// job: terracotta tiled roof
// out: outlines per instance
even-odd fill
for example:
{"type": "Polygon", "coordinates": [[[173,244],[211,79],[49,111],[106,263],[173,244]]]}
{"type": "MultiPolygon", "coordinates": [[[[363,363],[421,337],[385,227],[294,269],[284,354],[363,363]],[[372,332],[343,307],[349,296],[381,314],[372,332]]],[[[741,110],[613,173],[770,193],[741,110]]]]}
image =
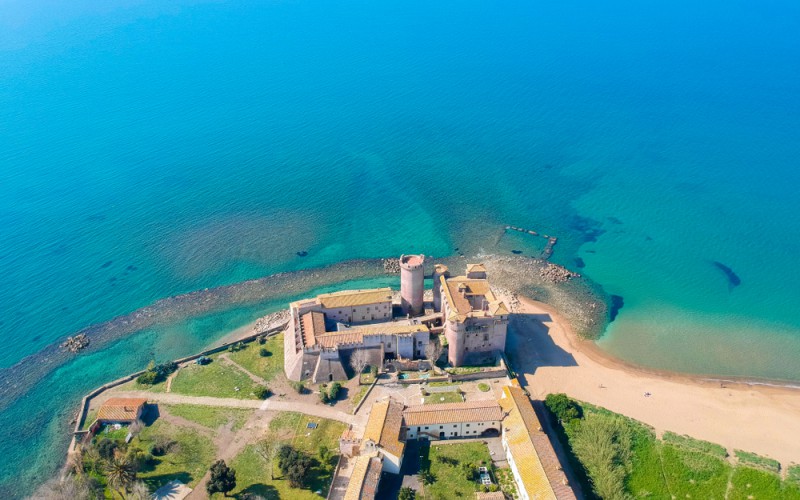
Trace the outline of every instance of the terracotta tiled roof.
{"type": "Polygon", "coordinates": [[[147,403],[147,399],[141,398],[110,398],[100,408],[97,415],[97,420],[116,422],[132,421],[136,419],[141,408],[147,403]]]}
{"type": "Polygon", "coordinates": [[[504,387],[504,394],[500,402],[507,414],[503,422],[503,434],[522,480],[525,489],[531,498],[552,499],[576,499],[575,494],[568,485],[564,474],[560,469],[560,464],[553,448],[546,434],[540,430],[540,423],[528,398],[519,387],[504,387]]]}
{"type": "Polygon", "coordinates": [[[429,332],[429,328],[425,325],[421,324],[410,324],[403,322],[387,322],[385,323],[359,326],[342,330],[335,332],[328,332],[322,335],[317,335],[316,340],[323,347],[330,348],[335,347],[340,344],[355,343],[362,343],[364,336],[387,334],[399,335],[416,333],[421,332],[429,332]]]}
{"type": "Polygon", "coordinates": [[[374,500],[380,478],[382,469],[382,459],[373,455],[362,455],[356,458],[346,491],[344,495],[344,500],[374,500]]]}
{"type": "Polygon", "coordinates": [[[468,317],[482,317],[508,314],[508,310],[504,303],[495,296],[487,279],[469,279],[463,276],[448,279],[440,277],[446,299],[450,307],[450,315],[448,319],[462,321],[468,317]],[[472,307],[469,297],[477,297],[486,301],[488,306],[487,310],[472,307]]]}
{"type": "Polygon", "coordinates": [[[410,406],[403,412],[406,427],[425,425],[470,422],[482,422],[501,421],[503,417],[502,409],[495,400],[482,400],[469,402],[434,404],[410,406]]]}
{"type": "Polygon", "coordinates": [[[398,457],[402,457],[405,445],[400,439],[400,435],[403,418],[403,405],[390,399],[373,404],[370,413],[363,439],[372,441],[378,444],[381,448],[398,457]]]}
{"type": "Polygon", "coordinates": [[[391,302],[392,298],[392,293],[390,288],[386,288],[362,290],[350,290],[331,293],[318,295],[317,300],[324,308],[329,309],[344,307],[350,307],[373,304],[376,303],[391,302]]]}
{"type": "Polygon", "coordinates": [[[325,317],[323,313],[316,311],[305,313],[301,318],[301,329],[303,341],[305,347],[315,346],[317,337],[325,333],[325,317]]]}

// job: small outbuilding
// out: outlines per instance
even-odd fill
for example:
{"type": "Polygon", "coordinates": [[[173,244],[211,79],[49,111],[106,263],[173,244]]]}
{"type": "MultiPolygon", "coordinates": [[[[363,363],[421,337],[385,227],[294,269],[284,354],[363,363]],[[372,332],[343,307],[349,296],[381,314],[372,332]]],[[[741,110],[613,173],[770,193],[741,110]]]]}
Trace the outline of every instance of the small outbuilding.
{"type": "Polygon", "coordinates": [[[97,415],[97,421],[106,424],[121,423],[129,424],[140,418],[147,403],[147,399],[143,398],[119,398],[115,397],[107,400],[100,408],[97,415]]]}

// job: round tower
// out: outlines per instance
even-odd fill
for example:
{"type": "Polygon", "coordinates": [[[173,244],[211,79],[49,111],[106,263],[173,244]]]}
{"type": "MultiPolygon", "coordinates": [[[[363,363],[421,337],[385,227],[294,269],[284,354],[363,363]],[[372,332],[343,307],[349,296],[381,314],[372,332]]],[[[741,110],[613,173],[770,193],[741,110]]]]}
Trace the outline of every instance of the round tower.
{"type": "Polygon", "coordinates": [[[434,268],[433,279],[433,302],[434,310],[437,312],[441,311],[441,288],[440,277],[444,276],[446,278],[450,277],[447,265],[441,264],[436,264],[434,268]]]}
{"type": "Polygon", "coordinates": [[[421,314],[424,308],[424,255],[402,255],[399,261],[400,267],[400,276],[401,284],[400,289],[402,313],[413,316],[421,314]]]}

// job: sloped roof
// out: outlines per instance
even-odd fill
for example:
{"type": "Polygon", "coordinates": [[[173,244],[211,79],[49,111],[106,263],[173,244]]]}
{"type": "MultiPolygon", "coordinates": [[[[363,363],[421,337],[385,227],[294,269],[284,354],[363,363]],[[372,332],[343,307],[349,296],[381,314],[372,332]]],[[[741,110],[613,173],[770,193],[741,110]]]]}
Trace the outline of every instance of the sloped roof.
{"type": "Polygon", "coordinates": [[[482,400],[469,402],[433,404],[409,406],[403,413],[404,420],[407,427],[414,426],[468,422],[482,422],[501,421],[503,417],[502,410],[499,404],[493,400],[482,400]]]}
{"type": "Polygon", "coordinates": [[[400,435],[403,418],[403,404],[389,399],[373,404],[371,410],[363,438],[365,440],[371,440],[385,450],[398,457],[402,456],[405,444],[400,439],[400,435]]]}
{"type": "Polygon", "coordinates": [[[374,500],[382,470],[382,459],[374,455],[361,455],[356,458],[350,478],[344,496],[344,500],[374,500]]]}
{"type": "Polygon", "coordinates": [[[476,264],[468,264],[466,269],[467,273],[478,272],[486,272],[486,268],[484,264],[480,263],[476,264]]]}
{"type": "Polygon", "coordinates": [[[505,315],[509,313],[503,301],[495,297],[487,279],[472,279],[461,276],[451,278],[440,277],[445,297],[450,307],[450,316],[446,319],[462,321],[469,317],[483,317],[505,315]],[[470,297],[481,297],[486,300],[488,306],[487,310],[473,308],[469,300],[470,297]]]}
{"type": "Polygon", "coordinates": [[[301,329],[304,347],[310,347],[315,345],[317,341],[317,337],[325,333],[325,316],[323,313],[316,311],[312,311],[301,316],[301,329]]]}
{"type": "Polygon", "coordinates": [[[329,309],[367,305],[386,302],[391,302],[392,298],[391,288],[385,287],[385,288],[361,290],[348,290],[318,295],[317,300],[324,308],[329,309]]]}
{"type": "Polygon", "coordinates": [[[428,326],[421,324],[410,324],[403,322],[387,322],[385,323],[366,325],[349,328],[335,332],[327,332],[321,335],[317,335],[316,339],[319,345],[323,347],[330,348],[335,347],[340,344],[362,343],[364,336],[387,334],[402,335],[423,332],[430,332],[428,326]]]}
{"type": "Polygon", "coordinates": [[[575,494],[566,482],[566,475],[559,469],[560,464],[547,435],[540,430],[540,423],[528,398],[520,387],[504,387],[500,403],[507,414],[503,422],[503,434],[521,477],[524,488],[531,498],[552,499],[576,499],[575,494]]]}
{"type": "Polygon", "coordinates": [[[103,421],[110,421],[114,422],[131,421],[136,419],[141,408],[147,403],[147,399],[143,398],[110,398],[100,408],[97,415],[97,419],[103,421]]]}

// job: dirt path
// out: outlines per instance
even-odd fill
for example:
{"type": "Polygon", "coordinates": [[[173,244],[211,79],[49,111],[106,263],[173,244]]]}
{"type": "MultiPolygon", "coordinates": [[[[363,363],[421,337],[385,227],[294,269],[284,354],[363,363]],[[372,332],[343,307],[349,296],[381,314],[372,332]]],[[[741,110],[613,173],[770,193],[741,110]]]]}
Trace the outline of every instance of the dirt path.
{"type": "Polygon", "coordinates": [[[520,314],[513,316],[506,350],[512,354],[516,369],[534,398],[542,399],[549,393],[563,392],[577,399],[596,404],[653,426],[659,434],[666,430],[723,445],[728,449],[741,449],[777,459],[785,466],[792,462],[800,462],[800,439],[791,439],[787,436],[800,436],[800,390],[704,380],[665,372],[651,371],[625,364],[603,352],[592,342],[579,339],[571,330],[568,323],[547,305],[521,298],[520,314]]]}

